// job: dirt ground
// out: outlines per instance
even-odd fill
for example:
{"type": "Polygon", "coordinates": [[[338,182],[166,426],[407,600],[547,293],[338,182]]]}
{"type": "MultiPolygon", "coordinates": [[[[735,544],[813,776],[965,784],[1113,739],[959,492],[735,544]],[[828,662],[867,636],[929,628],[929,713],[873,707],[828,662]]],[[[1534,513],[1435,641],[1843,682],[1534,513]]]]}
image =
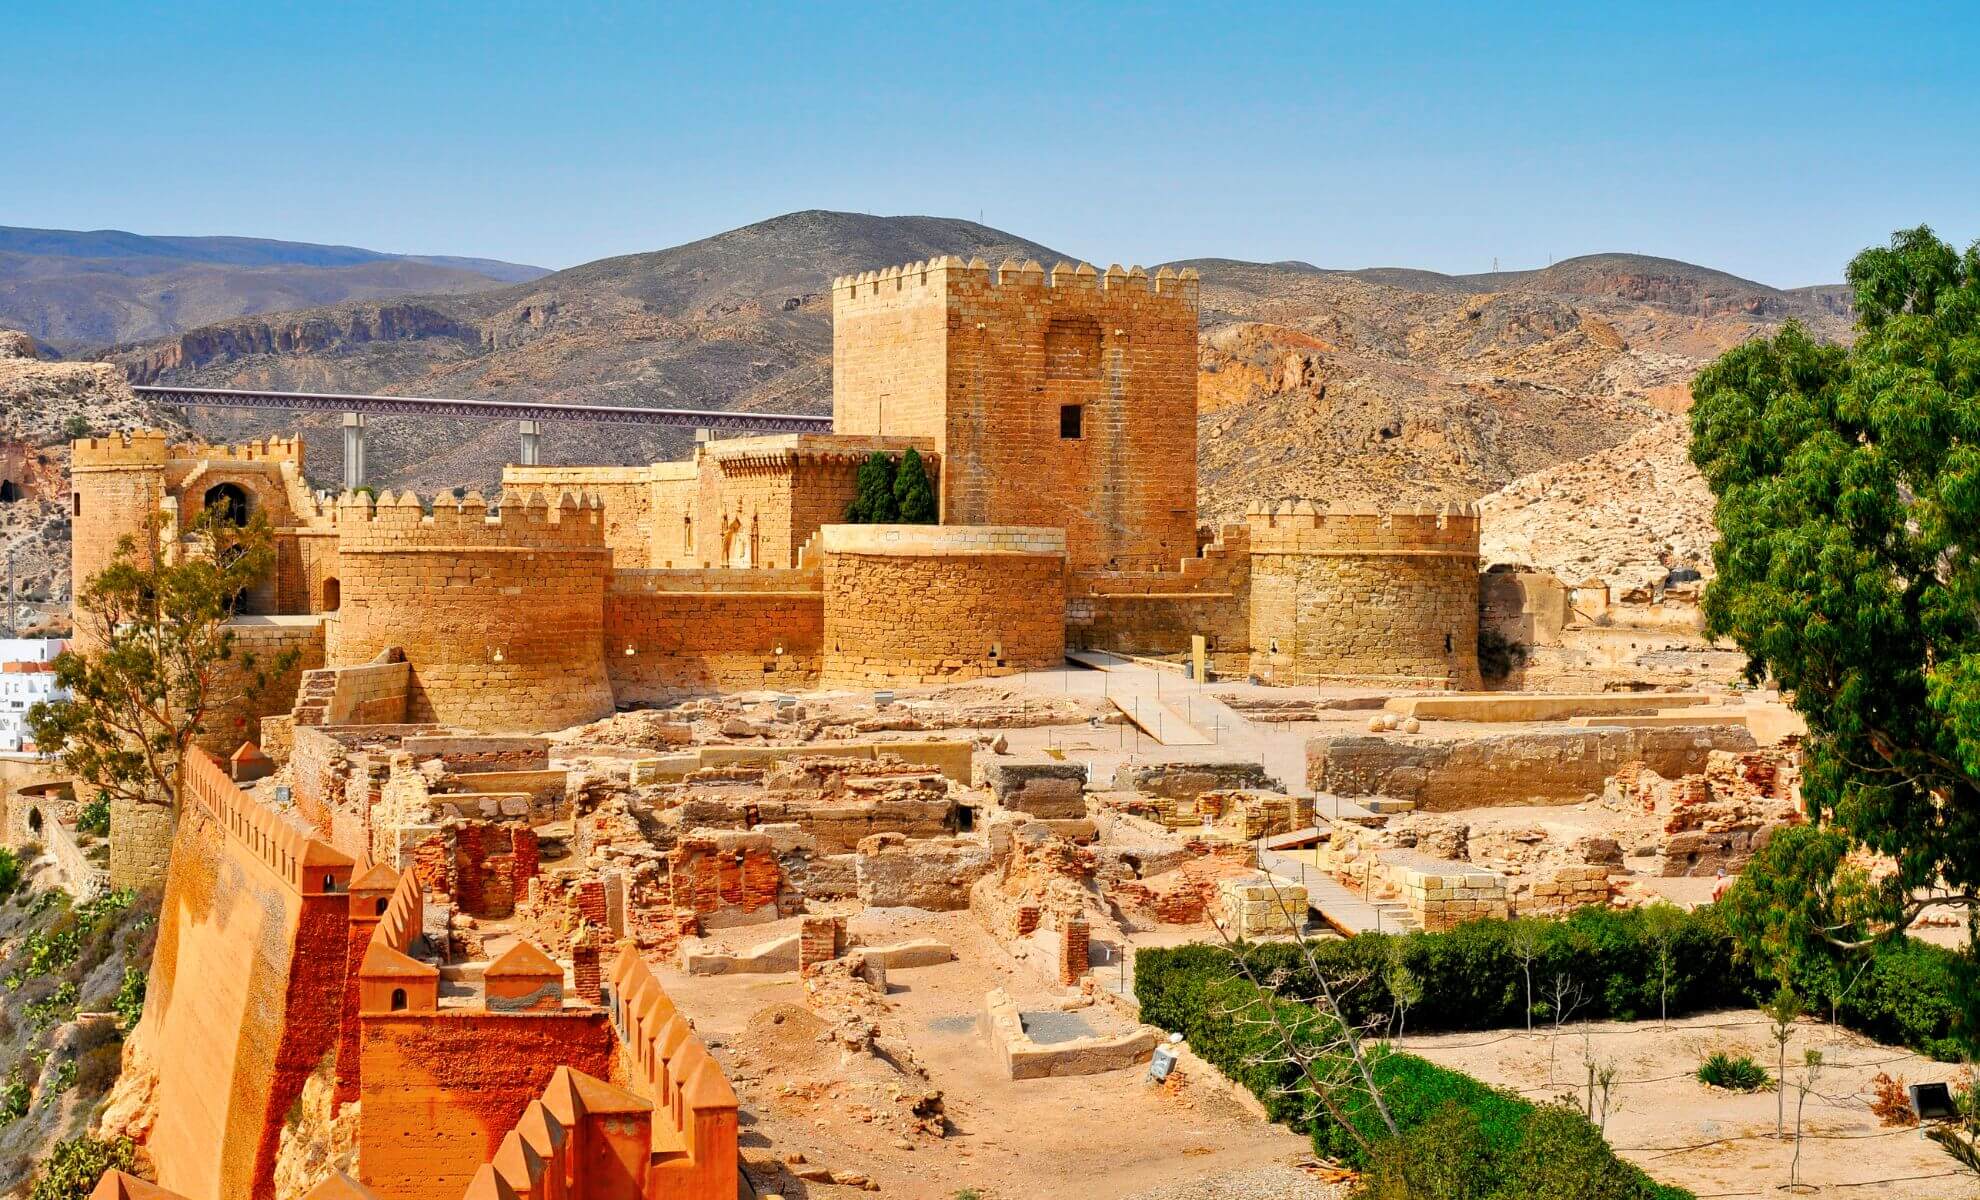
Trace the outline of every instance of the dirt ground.
{"type": "MultiPolygon", "coordinates": [[[[960,955],[954,963],[890,972],[887,1001],[934,1086],[941,1089],[952,1133],[940,1141],[902,1139],[827,1087],[807,1086],[835,1074],[836,1051],[822,1056],[808,1043],[765,1055],[750,1019],[771,1006],[801,1004],[802,993],[794,975],[687,977],[672,964],[654,963],[663,985],[694,1023],[728,1073],[743,1101],[744,1160],[761,1164],[801,1153],[806,1164],[858,1171],[874,1178],[883,1196],[943,1200],[970,1189],[986,1200],[1103,1200],[1155,1193],[1162,1195],[1282,1196],[1321,1200],[1332,1188],[1297,1186],[1298,1172],[1280,1171],[1260,1186],[1259,1169],[1306,1161],[1311,1149],[1302,1138],[1253,1116],[1218,1084],[1186,1079],[1172,1088],[1149,1085],[1140,1071],[1016,1082],[1006,1078],[979,1023],[986,993],[1006,988],[1023,1009],[1054,1008],[1062,993],[1005,953],[968,914],[874,910],[852,922],[874,944],[920,936],[947,940],[960,955]],[[1219,1176],[1239,1186],[1219,1191],[1219,1176]]],[[[787,1175],[779,1185],[787,1197],[852,1197],[857,1188],[793,1180],[787,1175]]],[[[746,945],[742,930],[729,930],[722,941],[746,945]]]]}
{"type": "MultiPolygon", "coordinates": [[[[1778,1056],[1765,1015],[1750,1009],[1674,1019],[1666,1030],[1654,1022],[1631,1024],[1599,1022],[1573,1026],[1559,1038],[1553,1085],[1549,1085],[1549,1037],[1539,1033],[1468,1033],[1404,1038],[1405,1049],[1541,1102],[1572,1090],[1582,1104],[1586,1054],[1617,1067],[1619,1084],[1605,1131],[1612,1147],[1660,1181],[1685,1186],[1702,1198],[1784,1195],[1795,1144],[1774,1137],[1777,1098],[1773,1089],[1744,1095],[1710,1088],[1694,1078],[1699,1062],[1714,1050],[1748,1053],[1774,1074],[1778,1056]]],[[[1803,1021],[1788,1044],[1787,1122],[1792,1129],[1803,1052],[1820,1049],[1826,1061],[1805,1104],[1800,1172],[1807,1194],[1842,1197],[1904,1197],[1910,1200],[1975,1200],[1980,1185],[1915,1128],[1884,1128],[1869,1109],[1870,1079],[1881,1070],[1910,1082],[1951,1079],[1959,1068],[1882,1045],[1823,1023],[1803,1021]]]]}

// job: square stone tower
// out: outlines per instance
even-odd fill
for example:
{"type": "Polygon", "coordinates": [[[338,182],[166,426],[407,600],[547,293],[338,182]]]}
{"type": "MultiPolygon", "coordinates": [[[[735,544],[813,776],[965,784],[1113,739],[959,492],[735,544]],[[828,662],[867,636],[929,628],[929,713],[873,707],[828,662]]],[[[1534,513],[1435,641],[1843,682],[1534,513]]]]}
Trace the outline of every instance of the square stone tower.
{"type": "Polygon", "coordinates": [[[934,439],[941,460],[940,519],[943,524],[1040,526],[1065,528],[1071,572],[1171,570],[1196,550],[1196,347],[1198,288],[1196,273],[1092,268],[1005,263],[994,272],[984,263],[950,257],[835,280],[833,380],[835,433],[934,439]]]}

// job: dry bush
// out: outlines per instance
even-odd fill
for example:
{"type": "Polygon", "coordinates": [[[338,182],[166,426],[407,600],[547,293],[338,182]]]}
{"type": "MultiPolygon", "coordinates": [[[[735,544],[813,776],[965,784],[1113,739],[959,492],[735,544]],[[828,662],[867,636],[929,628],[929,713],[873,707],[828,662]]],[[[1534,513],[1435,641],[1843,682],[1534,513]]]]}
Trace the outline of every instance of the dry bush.
{"type": "Polygon", "coordinates": [[[1878,1117],[1880,1124],[1887,1127],[1909,1126],[1917,1124],[1917,1119],[1910,1106],[1905,1081],[1902,1077],[1892,1077],[1888,1072],[1879,1072],[1870,1083],[1875,1095],[1870,1103],[1871,1112],[1878,1117]]]}
{"type": "Polygon", "coordinates": [[[76,1056],[76,1070],[75,1085],[84,1097],[97,1097],[107,1093],[121,1073],[122,1045],[114,1042],[93,1047],[76,1056]]]}

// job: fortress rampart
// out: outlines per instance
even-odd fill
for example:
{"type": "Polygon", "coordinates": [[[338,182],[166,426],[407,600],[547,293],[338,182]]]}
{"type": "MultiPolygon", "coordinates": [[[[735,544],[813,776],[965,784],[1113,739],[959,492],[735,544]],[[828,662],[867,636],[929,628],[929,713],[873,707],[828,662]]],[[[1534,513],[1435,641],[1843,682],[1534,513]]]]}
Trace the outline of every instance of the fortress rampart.
{"type": "Polygon", "coordinates": [[[1250,632],[1252,671],[1276,683],[1363,682],[1474,689],[1481,686],[1476,651],[1478,624],[1478,515],[1472,506],[1401,509],[1386,513],[1369,510],[1322,511],[1303,501],[1248,512],[1251,565],[1250,632]]]}
{"type": "Polygon", "coordinates": [[[652,1104],[651,1145],[655,1160],[643,1194],[651,1200],[692,1200],[733,1195],[737,1186],[738,1097],[683,1015],[679,1014],[643,960],[630,946],[622,950],[611,971],[609,1000],[614,1022],[628,1050],[622,1059],[623,1077],[631,1091],[652,1104]]]}
{"type": "Polygon", "coordinates": [[[1067,599],[1067,644],[1076,649],[1100,649],[1126,654],[1174,657],[1190,654],[1193,636],[1203,636],[1212,669],[1220,675],[1242,675],[1249,671],[1251,565],[1249,527],[1229,524],[1199,555],[1180,560],[1179,569],[1162,571],[1096,572],[1077,578],[1067,599]]]}
{"type": "Polygon", "coordinates": [[[412,668],[406,718],[487,731],[557,730],[610,713],[613,702],[602,654],[606,581],[611,567],[598,501],[565,492],[553,507],[542,497],[507,497],[494,516],[476,492],[459,503],[439,502],[428,515],[415,495],[385,493],[374,507],[361,496],[346,495],[337,507],[344,600],[329,637],[328,666],[367,664],[388,648],[399,647],[412,668]]]}
{"type": "Polygon", "coordinates": [[[352,860],[306,837],[239,791],[209,757],[194,750],[185,761],[184,803],[165,891],[139,1040],[156,1070],[156,1120],[146,1140],[162,1185],[191,1197],[273,1197],[272,1174],[282,1126],[308,1075],[336,1045],[344,979],[346,896],[352,860]]]}
{"type": "Polygon", "coordinates": [[[1023,527],[873,526],[831,525],[820,534],[824,581],[822,685],[829,687],[965,679],[1058,665],[1064,660],[1065,542],[1062,530],[1023,527]]]}

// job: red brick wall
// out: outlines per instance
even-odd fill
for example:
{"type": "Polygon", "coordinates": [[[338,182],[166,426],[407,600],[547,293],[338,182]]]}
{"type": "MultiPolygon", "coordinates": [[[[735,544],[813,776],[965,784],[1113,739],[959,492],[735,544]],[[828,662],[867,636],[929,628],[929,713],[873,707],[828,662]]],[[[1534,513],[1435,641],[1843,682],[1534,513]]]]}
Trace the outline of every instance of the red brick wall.
{"type": "Polygon", "coordinates": [[[373,1013],[360,1017],[362,1081],[359,1127],[359,1180],[393,1200],[460,1200],[477,1168],[491,1157],[530,1101],[539,1097],[560,1064],[602,1078],[611,1077],[617,1042],[604,1011],[595,1010],[493,1014],[475,1010],[444,1010],[428,1014],[373,1013]]]}

